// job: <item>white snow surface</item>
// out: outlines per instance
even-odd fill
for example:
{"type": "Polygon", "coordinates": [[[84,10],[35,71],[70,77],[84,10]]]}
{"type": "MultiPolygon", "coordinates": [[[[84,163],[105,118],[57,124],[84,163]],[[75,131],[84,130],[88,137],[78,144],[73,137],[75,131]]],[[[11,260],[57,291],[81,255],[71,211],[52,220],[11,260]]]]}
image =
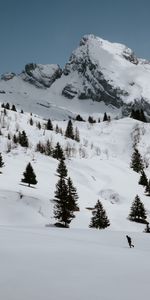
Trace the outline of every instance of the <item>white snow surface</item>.
{"type": "Polygon", "coordinates": [[[143,233],[132,233],[132,236],[135,248],[130,249],[127,244],[125,234],[122,232],[87,230],[72,230],[45,228],[4,227],[0,226],[0,262],[1,266],[0,293],[1,299],[6,300],[34,300],[47,300],[51,299],[56,300],[60,299],[71,300],[97,300],[101,299],[106,300],[132,300],[149,299],[149,280],[150,264],[149,260],[150,240],[148,235],[143,233]]]}

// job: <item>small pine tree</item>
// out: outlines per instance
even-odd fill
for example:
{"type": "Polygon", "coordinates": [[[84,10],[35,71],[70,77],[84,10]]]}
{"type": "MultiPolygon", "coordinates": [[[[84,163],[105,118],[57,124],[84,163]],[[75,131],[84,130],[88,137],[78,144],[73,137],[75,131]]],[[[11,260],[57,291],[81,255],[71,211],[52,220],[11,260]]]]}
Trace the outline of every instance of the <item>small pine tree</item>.
{"type": "Polygon", "coordinates": [[[95,121],[92,116],[89,116],[88,118],[88,122],[91,124],[96,123],[96,119],[95,121]]]}
{"type": "Polygon", "coordinates": [[[15,145],[16,144],[18,143],[18,139],[14,133],[13,137],[13,141],[15,145]]]}
{"type": "Polygon", "coordinates": [[[78,198],[79,198],[75,187],[74,186],[72,181],[70,177],[69,177],[67,181],[68,194],[67,196],[70,209],[70,210],[75,211],[79,211],[79,206],[78,208],[77,202],[78,198]]]}
{"type": "Polygon", "coordinates": [[[146,213],[146,209],[145,211],[144,205],[141,201],[138,195],[137,194],[132,204],[129,216],[129,220],[141,223],[146,223],[146,217],[147,219],[146,213]]]}
{"type": "Polygon", "coordinates": [[[90,228],[103,229],[104,229],[110,225],[110,223],[105,211],[100,201],[98,200],[95,206],[93,212],[92,210],[92,215],[93,215],[91,219],[91,222],[89,226],[90,228]]]}
{"type": "Polygon", "coordinates": [[[53,155],[52,154],[52,146],[50,141],[48,139],[45,146],[45,154],[49,156],[53,155]]]}
{"type": "Polygon", "coordinates": [[[11,110],[16,112],[16,108],[14,104],[13,103],[11,110]]]}
{"type": "Polygon", "coordinates": [[[10,104],[8,103],[6,103],[5,108],[9,110],[10,108],[10,104]]]}
{"type": "Polygon", "coordinates": [[[108,117],[106,111],[104,114],[103,121],[108,121],[108,117]]]}
{"type": "Polygon", "coordinates": [[[149,222],[148,223],[147,221],[146,226],[144,230],[145,233],[150,233],[150,229],[149,222]]]}
{"type": "MultiPolygon", "coordinates": [[[[4,166],[3,157],[2,159],[2,154],[0,152],[0,169],[4,166]]],[[[2,173],[0,170],[0,175],[2,173]]]]}
{"type": "Polygon", "coordinates": [[[36,176],[33,169],[31,164],[29,162],[28,165],[27,164],[26,169],[24,173],[23,172],[24,177],[21,181],[25,183],[28,183],[29,188],[32,183],[32,185],[36,185],[37,183],[36,176]]]}
{"type": "Polygon", "coordinates": [[[74,140],[78,142],[80,142],[80,136],[78,128],[76,126],[75,131],[74,140]]]}
{"type": "Polygon", "coordinates": [[[37,127],[40,131],[41,129],[41,123],[39,121],[37,124],[37,127]]]}
{"type": "Polygon", "coordinates": [[[30,125],[33,126],[33,121],[32,116],[29,121],[30,125]]]}
{"type": "Polygon", "coordinates": [[[144,167],[143,161],[141,156],[138,150],[138,149],[135,148],[133,153],[132,155],[130,167],[136,172],[138,173],[143,171],[144,167]]]}
{"type": "Polygon", "coordinates": [[[147,196],[150,196],[150,180],[149,180],[145,189],[145,192],[147,196]]]}
{"type": "Polygon", "coordinates": [[[59,133],[59,128],[57,123],[56,126],[55,130],[56,134],[59,133]]]}
{"type": "Polygon", "coordinates": [[[141,173],[141,175],[138,183],[141,185],[146,186],[148,185],[148,180],[146,175],[144,171],[144,169],[141,173]]]}
{"type": "Polygon", "coordinates": [[[72,139],[74,139],[74,134],[72,121],[70,120],[69,119],[65,133],[65,137],[72,139]]]}
{"type": "Polygon", "coordinates": [[[23,147],[28,147],[29,145],[27,136],[25,131],[22,131],[22,133],[19,132],[19,135],[18,140],[19,144],[23,147]]]}
{"type": "Polygon", "coordinates": [[[62,147],[61,146],[58,141],[53,151],[53,158],[58,159],[56,160],[65,159],[62,147]]]}
{"type": "Polygon", "coordinates": [[[49,118],[46,125],[46,129],[49,130],[53,130],[53,126],[51,120],[49,118]]]}

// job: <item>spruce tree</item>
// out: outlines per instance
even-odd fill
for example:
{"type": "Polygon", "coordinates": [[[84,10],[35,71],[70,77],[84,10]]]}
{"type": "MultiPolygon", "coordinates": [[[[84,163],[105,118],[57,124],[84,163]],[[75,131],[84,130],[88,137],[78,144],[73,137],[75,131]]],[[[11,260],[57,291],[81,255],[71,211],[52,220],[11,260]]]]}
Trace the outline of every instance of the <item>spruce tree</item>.
{"type": "Polygon", "coordinates": [[[147,221],[146,226],[144,230],[145,233],[150,233],[150,227],[148,222],[147,221]]]}
{"type": "MultiPolygon", "coordinates": [[[[0,169],[1,171],[1,169],[4,165],[3,158],[2,159],[2,154],[0,152],[0,169]]],[[[0,171],[0,175],[2,172],[0,171]]]]}
{"type": "Polygon", "coordinates": [[[149,180],[145,189],[145,192],[147,196],[150,196],[150,180],[149,180]]]}
{"type": "Polygon", "coordinates": [[[134,148],[134,151],[132,155],[130,167],[136,172],[138,173],[143,171],[144,167],[143,161],[141,156],[138,150],[139,149],[134,148]]]}
{"type": "Polygon", "coordinates": [[[77,202],[78,198],[79,198],[75,187],[74,186],[72,181],[70,177],[69,177],[67,181],[68,194],[67,195],[69,206],[70,210],[73,211],[79,211],[79,208],[77,202]]]}
{"type": "Polygon", "coordinates": [[[93,212],[92,210],[92,215],[93,215],[91,219],[91,222],[89,226],[90,228],[103,229],[104,229],[110,225],[110,223],[105,211],[100,201],[98,200],[95,206],[93,212]]]}
{"type": "Polygon", "coordinates": [[[132,204],[129,216],[129,220],[141,223],[146,223],[146,217],[147,219],[146,213],[146,209],[145,211],[144,205],[141,201],[138,195],[137,194],[132,204]]]}
{"type": "Polygon", "coordinates": [[[148,180],[144,171],[144,169],[141,173],[141,175],[138,183],[141,185],[146,186],[148,185],[148,180]]]}
{"type": "Polygon", "coordinates": [[[26,169],[24,173],[23,172],[24,177],[21,181],[25,183],[28,183],[29,188],[32,183],[32,185],[36,185],[37,183],[36,176],[33,169],[31,164],[29,162],[28,165],[27,164],[26,169]]]}
{"type": "Polygon", "coordinates": [[[49,118],[46,125],[46,129],[49,130],[53,130],[53,126],[51,120],[49,118]]]}
{"type": "Polygon", "coordinates": [[[48,139],[45,146],[45,154],[49,156],[51,156],[52,152],[52,146],[50,141],[48,139]]]}
{"type": "Polygon", "coordinates": [[[64,178],[62,177],[61,176],[56,185],[56,188],[54,202],[55,202],[54,209],[54,218],[60,222],[64,227],[68,228],[71,221],[75,216],[72,210],[70,210],[70,207],[68,201],[67,194],[68,192],[66,183],[64,178]]]}
{"type": "Polygon", "coordinates": [[[65,133],[65,137],[72,139],[74,139],[74,134],[72,121],[70,120],[69,119],[65,133]]]}
{"type": "Polygon", "coordinates": [[[80,142],[80,136],[78,128],[76,126],[75,131],[74,140],[78,142],[80,142]]]}
{"type": "Polygon", "coordinates": [[[103,121],[108,121],[108,117],[106,111],[104,114],[103,121]]]}
{"type": "Polygon", "coordinates": [[[19,132],[19,135],[18,140],[19,144],[23,147],[28,147],[29,143],[28,144],[28,139],[25,131],[22,131],[22,133],[19,132]]]}
{"type": "Polygon", "coordinates": [[[58,141],[53,151],[53,158],[58,159],[56,160],[65,159],[62,147],[61,146],[58,141]]]}
{"type": "Polygon", "coordinates": [[[66,178],[68,173],[68,171],[64,161],[64,159],[61,159],[59,163],[58,167],[56,171],[57,172],[59,177],[66,178]]]}

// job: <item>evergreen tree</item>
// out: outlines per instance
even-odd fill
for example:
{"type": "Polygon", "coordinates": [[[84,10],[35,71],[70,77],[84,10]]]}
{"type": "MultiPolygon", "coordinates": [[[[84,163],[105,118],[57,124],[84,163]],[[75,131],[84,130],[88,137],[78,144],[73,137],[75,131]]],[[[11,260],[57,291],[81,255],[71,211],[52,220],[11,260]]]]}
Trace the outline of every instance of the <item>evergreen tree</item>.
{"type": "Polygon", "coordinates": [[[29,121],[30,125],[33,126],[33,121],[32,116],[29,121]]]}
{"type": "Polygon", "coordinates": [[[40,131],[41,129],[41,123],[39,121],[37,124],[37,127],[40,131]]]}
{"type": "Polygon", "coordinates": [[[57,171],[59,177],[66,178],[68,173],[68,171],[64,161],[64,159],[61,159],[59,163],[58,167],[56,171],[57,171]]]}
{"type": "Polygon", "coordinates": [[[22,131],[22,133],[19,132],[19,137],[18,138],[19,144],[23,147],[28,147],[29,143],[28,144],[28,139],[25,131],[22,131]]]}
{"type": "Polygon", "coordinates": [[[78,128],[76,126],[75,131],[74,140],[78,142],[80,142],[80,136],[78,128]]]}
{"type": "Polygon", "coordinates": [[[13,103],[11,110],[16,112],[17,111],[15,105],[13,103]]]}
{"type": "Polygon", "coordinates": [[[130,167],[136,172],[138,173],[143,171],[144,167],[142,158],[138,150],[138,149],[135,148],[133,154],[132,153],[131,163],[130,167]]]}
{"type": "MultiPolygon", "coordinates": [[[[3,157],[2,159],[2,154],[0,152],[0,169],[4,166],[3,157]]],[[[0,175],[2,173],[0,170],[0,175]]]]}
{"type": "Polygon", "coordinates": [[[82,115],[78,114],[75,119],[78,121],[82,121],[85,122],[85,120],[80,116],[82,115]]]}
{"type": "Polygon", "coordinates": [[[138,195],[137,194],[132,204],[129,216],[129,220],[141,223],[146,223],[146,217],[147,219],[146,212],[146,211],[143,204],[140,199],[138,195]]]}
{"type": "Polygon", "coordinates": [[[32,185],[36,185],[37,183],[36,176],[33,169],[31,164],[29,162],[28,165],[27,164],[26,169],[24,173],[23,172],[24,177],[21,181],[25,183],[28,183],[29,188],[32,183],[32,185]]]}
{"type": "Polygon", "coordinates": [[[104,114],[103,121],[108,121],[108,117],[106,111],[104,114]]]}
{"type": "Polygon", "coordinates": [[[46,125],[46,129],[49,130],[53,130],[53,126],[51,120],[49,118],[46,125]]]}
{"type": "Polygon", "coordinates": [[[70,120],[69,119],[65,133],[65,135],[67,138],[74,139],[74,134],[72,121],[70,120]]]}
{"type": "Polygon", "coordinates": [[[61,176],[56,185],[56,188],[54,202],[55,202],[54,209],[54,218],[60,222],[64,227],[68,228],[71,221],[75,216],[73,212],[72,210],[71,212],[69,205],[67,195],[68,192],[66,183],[64,178],[62,177],[61,176]]]}
{"type": "Polygon", "coordinates": [[[6,103],[5,108],[9,110],[10,108],[10,104],[8,103],[6,103]]]}
{"type": "Polygon", "coordinates": [[[59,133],[59,128],[57,123],[56,126],[55,130],[56,134],[59,133]]]}
{"type": "Polygon", "coordinates": [[[147,221],[146,226],[144,230],[145,233],[150,233],[150,227],[148,222],[147,221]]]}
{"type": "Polygon", "coordinates": [[[51,156],[52,152],[52,146],[49,140],[47,140],[45,148],[45,154],[49,156],[51,156]]]}
{"type": "Polygon", "coordinates": [[[98,200],[95,206],[93,212],[92,210],[92,215],[93,215],[91,219],[91,222],[89,226],[90,228],[103,229],[104,229],[110,225],[110,223],[105,211],[100,201],[98,200]]]}
{"type": "Polygon", "coordinates": [[[58,159],[56,160],[65,159],[62,147],[61,146],[58,141],[53,151],[53,158],[58,159]]]}
{"type": "Polygon", "coordinates": [[[94,117],[90,116],[88,117],[88,121],[91,125],[92,124],[97,122],[92,118],[94,117]]]}
{"type": "Polygon", "coordinates": [[[150,196],[150,180],[149,180],[145,189],[145,192],[147,196],[150,196]]]}
{"type": "Polygon", "coordinates": [[[16,144],[18,143],[18,139],[14,133],[13,137],[13,141],[15,145],[16,144]]]}
{"type": "Polygon", "coordinates": [[[67,195],[68,199],[69,207],[71,211],[79,211],[79,206],[78,208],[77,202],[78,198],[79,198],[75,187],[74,186],[72,181],[70,177],[69,177],[67,181],[68,193],[67,195]]]}
{"type": "Polygon", "coordinates": [[[141,185],[146,186],[148,185],[148,180],[144,171],[144,169],[141,173],[141,175],[138,183],[141,185]]]}

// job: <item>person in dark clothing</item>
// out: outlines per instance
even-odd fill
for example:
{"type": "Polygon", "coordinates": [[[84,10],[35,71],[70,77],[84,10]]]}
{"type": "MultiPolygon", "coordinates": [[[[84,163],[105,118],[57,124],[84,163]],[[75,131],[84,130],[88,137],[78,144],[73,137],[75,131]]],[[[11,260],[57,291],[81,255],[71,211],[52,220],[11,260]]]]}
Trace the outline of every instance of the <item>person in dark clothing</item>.
{"type": "Polygon", "coordinates": [[[131,237],[127,235],[126,236],[130,249],[131,247],[135,247],[134,246],[132,243],[131,237]]]}

